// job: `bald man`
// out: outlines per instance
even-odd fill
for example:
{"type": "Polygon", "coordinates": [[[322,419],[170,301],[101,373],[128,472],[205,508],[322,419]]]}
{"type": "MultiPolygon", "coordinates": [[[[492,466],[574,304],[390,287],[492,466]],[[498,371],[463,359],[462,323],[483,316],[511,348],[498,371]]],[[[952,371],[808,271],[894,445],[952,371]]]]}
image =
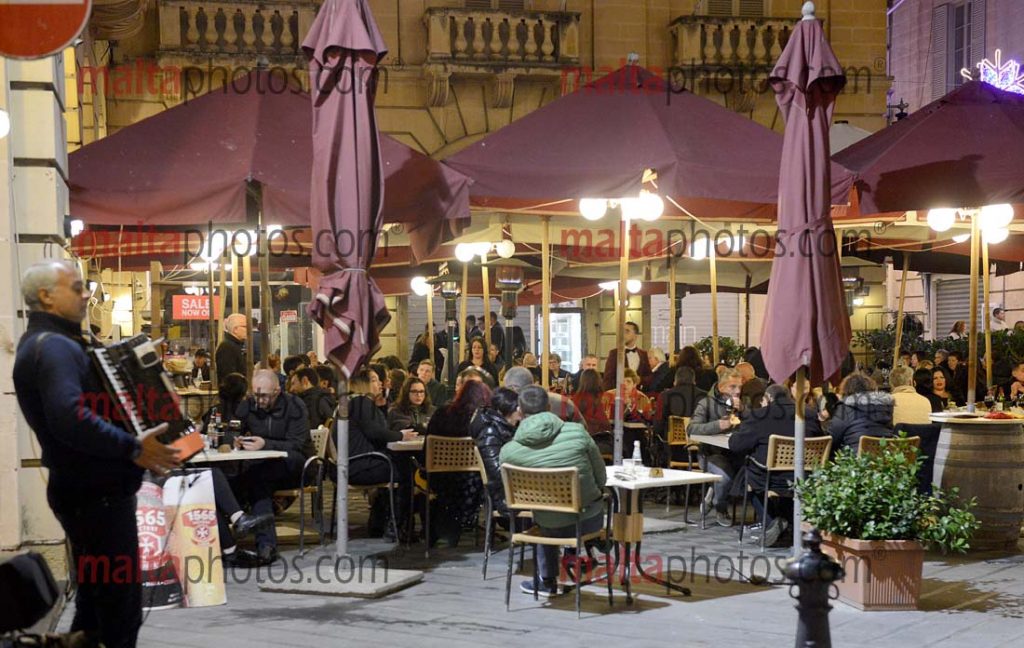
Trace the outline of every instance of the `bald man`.
{"type": "MultiPolygon", "coordinates": [[[[304,463],[314,452],[308,424],[308,413],[301,399],[291,394],[282,393],[277,375],[272,370],[262,369],[253,373],[251,396],[239,405],[236,415],[242,424],[242,435],[232,440],[238,450],[282,450],[287,452],[285,459],[273,459],[245,462],[246,470],[232,482],[241,500],[251,502],[253,515],[260,516],[273,512],[272,497],[276,490],[298,487],[304,463]]],[[[277,558],[276,537],[273,525],[256,532],[257,553],[261,563],[273,562],[277,558]]]]}
{"type": "Polygon", "coordinates": [[[215,367],[218,379],[232,373],[238,373],[244,376],[247,375],[247,365],[245,355],[245,344],[247,337],[247,319],[243,314],[235,313],[225,318],[223,326],[225,333],[222,341],[218,346],[215,353],[215,367]]]}

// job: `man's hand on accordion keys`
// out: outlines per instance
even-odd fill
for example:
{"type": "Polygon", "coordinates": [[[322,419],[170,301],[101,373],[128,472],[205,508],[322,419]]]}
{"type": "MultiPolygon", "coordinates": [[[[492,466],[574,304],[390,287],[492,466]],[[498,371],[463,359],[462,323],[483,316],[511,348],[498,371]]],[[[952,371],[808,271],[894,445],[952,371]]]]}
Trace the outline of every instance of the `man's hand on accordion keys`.
{"type": "Polygon", "coordinates": [[[134,461],[138,465],[158,475],[162,475],[171,469],[181,466],[180,451],[176,448],[166,445],[159,440],[159,436],[168,430],[168,423],[163,423],[146,431],[140,438],[140,451],[134,461]]]}

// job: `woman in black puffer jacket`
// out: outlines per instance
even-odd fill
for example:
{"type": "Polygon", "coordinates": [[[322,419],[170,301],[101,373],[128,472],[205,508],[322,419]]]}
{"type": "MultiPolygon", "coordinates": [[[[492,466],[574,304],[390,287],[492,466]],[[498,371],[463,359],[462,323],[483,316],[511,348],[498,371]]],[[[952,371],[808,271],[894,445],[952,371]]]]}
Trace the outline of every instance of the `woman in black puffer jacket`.
{"type": "Polygon", "coordinates": [[[513,438],[516,426],[521,417],[518,407],[518,394],[511,389],[499,388],[492,394],[490,406],[478,409],[470,424],[470,435],[475,440],[483,461],[488,480],[487,486],[495,510],[501,514],[500,523],[507,526],[507,510],[503,485],[501,476],[499,455],[502,447],[513,438]]]}
{"type": "Polygon", "coordinates": [[[856,452],[858,448],[860,438],[864,436],[893,437],[893,417],[894,401],[890,394],[878,391],[874,381],[860,373],[855,373],[846,377],[840,387],[840,392],[843,397],[828,425],[828,430],[833,439],[832,448],[833,457],[841,448],[849,448],[856,452]]]}

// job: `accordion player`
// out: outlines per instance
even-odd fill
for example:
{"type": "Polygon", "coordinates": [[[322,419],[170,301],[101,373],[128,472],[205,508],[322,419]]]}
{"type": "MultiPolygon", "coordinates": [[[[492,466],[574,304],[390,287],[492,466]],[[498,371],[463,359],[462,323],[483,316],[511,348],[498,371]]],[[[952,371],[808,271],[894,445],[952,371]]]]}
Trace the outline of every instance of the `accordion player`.
{"type": "Polygon", "coordinates": [[[115,414],[128,432],[139,436],[146,430],[163,423],[168,423],[168,429],[157,437],[160,441],[181,451],[181,460],[185,462],[204,448],[202,439],[190,420],[182,414],[179,397],[163,364],[155,343],[143,334],[105,346],[97,344],[90,348],[88,352],[115,407],[115,414]]]}

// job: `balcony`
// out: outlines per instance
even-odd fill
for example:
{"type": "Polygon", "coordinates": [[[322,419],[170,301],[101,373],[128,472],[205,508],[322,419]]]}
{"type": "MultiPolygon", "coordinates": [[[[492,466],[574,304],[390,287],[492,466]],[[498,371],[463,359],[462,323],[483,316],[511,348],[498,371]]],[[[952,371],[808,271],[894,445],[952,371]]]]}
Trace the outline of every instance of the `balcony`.
{"type": "Polygon", "coordinates": [[[488,11],[438,7],[427,9],[424,18],[427,29],[427,50],[426,73],[432,82],[430,105],[441,106],[447,102],[450,75],[479,75],[492,77],[497,84],[493,105],[501,108],[511,101],[512,84],[517,76],[559,78],[562,67],[579,65],[579,50],[580,14],[576,12],[513,12],[497,10],[488,11]]]}
{"type": "Polygon", "coordinates": [[[673,45],[673,62],[674,66],[741,67],[770,68],[778,58],[799,18],[750,18],[703,16],[682,16],[675,19],[669,27],[673,45]]]}
{"type": "Polygon", "coordinates": [[[272,63],[296,64],[302,39],[308,31],[320,3],[313,0],[263,0],[256,2],[249,0],[236,0],[232,2],[206,2],[202,0],[159,0],[160,33],[159,49],[162,56],[173,55],[193,60],[212,58],[241,62],[264,57],[272,63]]]}

